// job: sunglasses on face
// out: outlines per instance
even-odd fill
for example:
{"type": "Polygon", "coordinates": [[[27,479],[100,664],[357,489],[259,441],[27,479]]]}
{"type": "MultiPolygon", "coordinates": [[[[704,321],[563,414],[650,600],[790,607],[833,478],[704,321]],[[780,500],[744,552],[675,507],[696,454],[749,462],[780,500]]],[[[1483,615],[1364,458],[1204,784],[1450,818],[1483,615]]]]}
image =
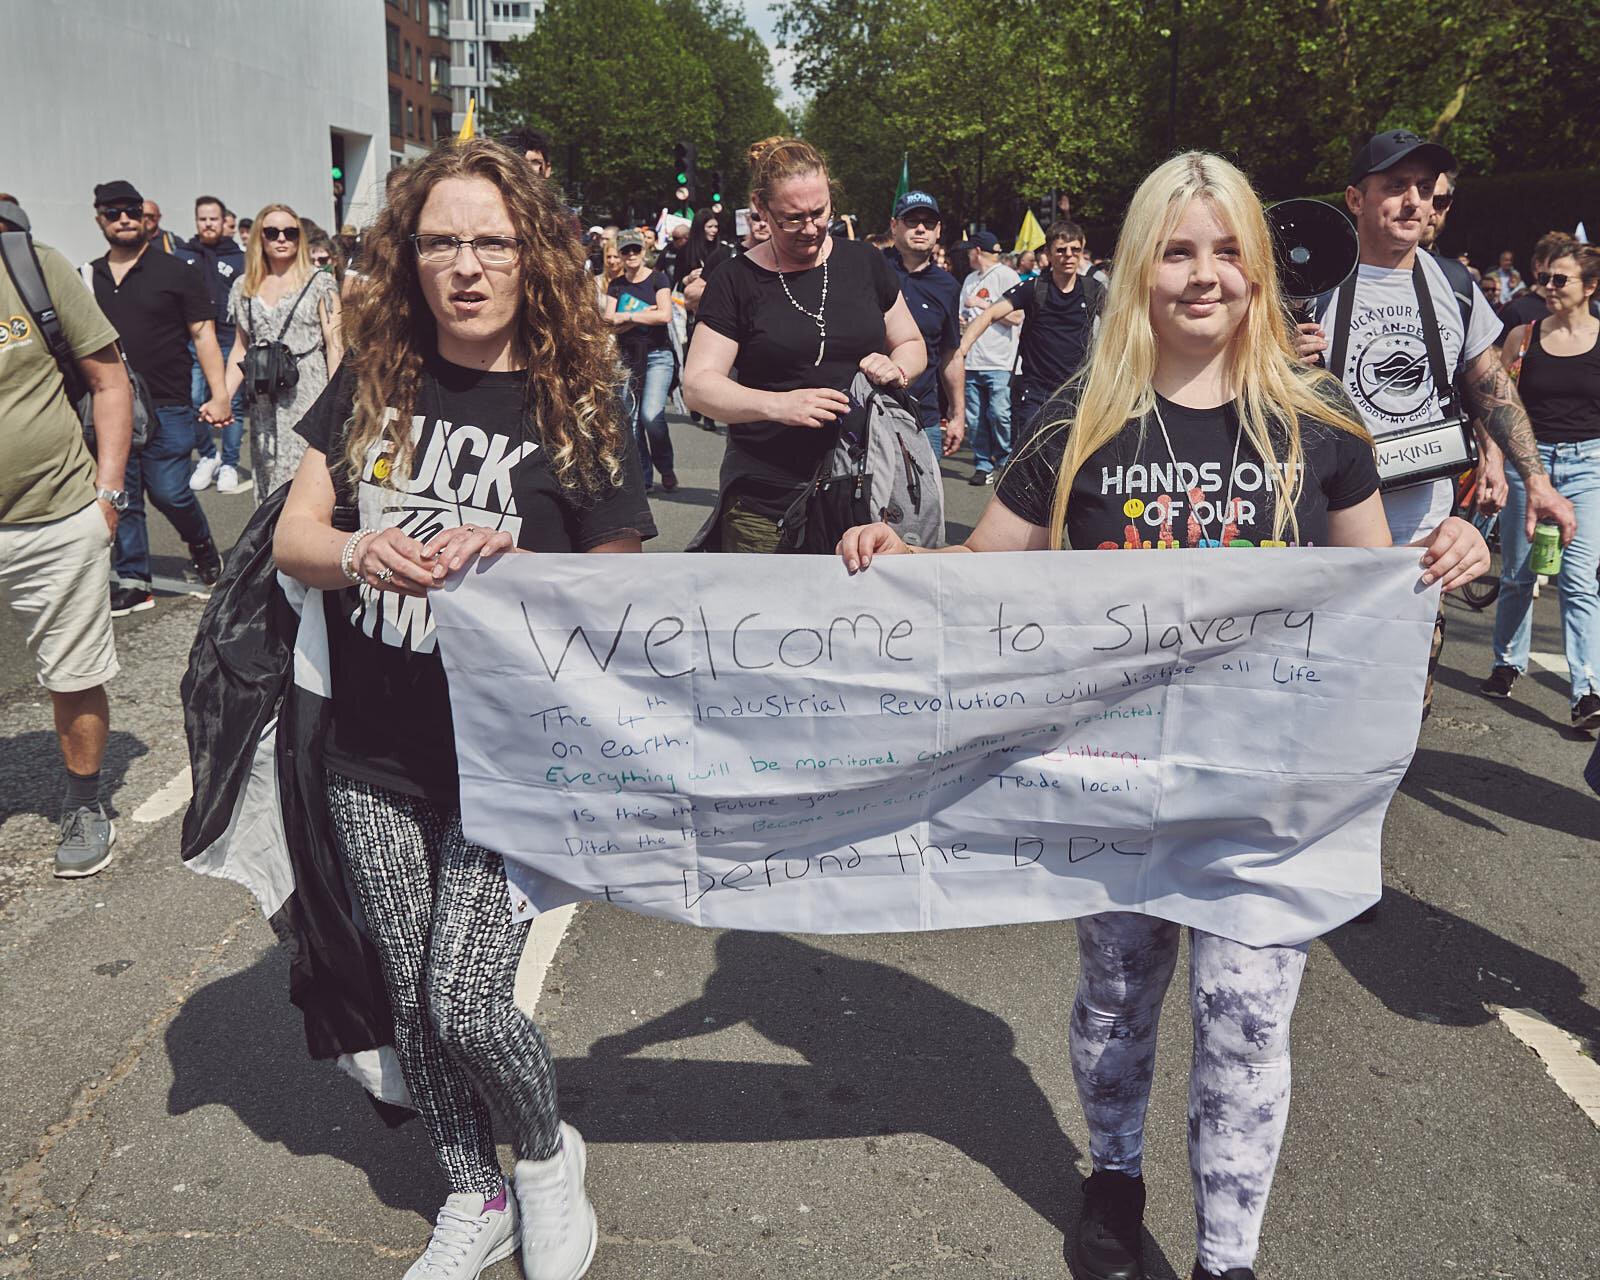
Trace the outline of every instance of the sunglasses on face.
{"type": "Polygon", "coordinates": [[[1432,204],[1433,210],[1438,213],[1446,213],[1451,208],[1453,201],[1453,195],[1448,193],[1443,194],[1437,194],[1433,197],[1432,204]]]}
{"type": "Polygon", "coordinates": [[[1564,273],[1553,274],[1546,272],[1538,272],[1535,277],[1536,285],[1560,289],[1566,285],[1570,277],[1564,273]]]}
{"type": "Polygon", "coordinates": [[[620,253],[626,254],[643,253],[643,247],[639,245],[627,245],[620,248],[620,253]]]}
{"type": "Polygon", "coordinates": [[[921,212],[910,212],[901,219],[903,223],[909,227],[925,229],[937,227],[940,222],[939,217],[931,213],[921,212]]]}
{"type": "Polygon", "coordinates": [[[281,228],[268,226],[261,229],[263,237],[269,241],[276,241],[281,238],[291,243],[298,242],[301,230],[297,227],[287,227],[281,228]]]}
{"type": "Polygon", "coordinates": [[[142,205],[137,204],[122,206],[101,206],[97,208],[97,213],[108,222],[114,222],[124,218],[139,220],[143,217],[142,205]]]}

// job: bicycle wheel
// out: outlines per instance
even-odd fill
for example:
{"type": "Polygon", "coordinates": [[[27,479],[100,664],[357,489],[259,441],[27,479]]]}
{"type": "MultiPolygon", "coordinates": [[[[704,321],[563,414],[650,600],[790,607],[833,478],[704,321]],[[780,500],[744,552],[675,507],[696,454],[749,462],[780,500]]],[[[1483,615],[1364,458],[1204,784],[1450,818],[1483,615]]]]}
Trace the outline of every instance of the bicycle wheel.
{"type": "Polygon", "coordinates": [[[1491,515],[1479,512],[1475,501],[1463,514],[1483,536],[1491,552],[1491,563],[1489,569],[1481,576],[1459,589],[1463,598],[1473,609],[1484,610],[1497,599],[1500,589],[1500,564],[1498,526],[1499,518],[1498,513],[1491,515]]]}

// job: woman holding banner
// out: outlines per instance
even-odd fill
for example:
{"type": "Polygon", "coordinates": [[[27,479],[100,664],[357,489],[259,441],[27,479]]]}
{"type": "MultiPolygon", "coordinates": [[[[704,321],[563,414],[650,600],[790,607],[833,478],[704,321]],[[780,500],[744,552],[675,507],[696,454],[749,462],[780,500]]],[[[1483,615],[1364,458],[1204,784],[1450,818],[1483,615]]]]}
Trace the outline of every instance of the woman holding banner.
{"type": "Polygon", "coordinates": [[[347,321],[352,354],[297,428],[309,444],[276,527],[278,569],[325,594],[333,716],[324,746],[334,839],[383,969],[404,1079],[450,1185],[431,1240],[406,1280],[469,1280],[519,1247],[529,1280],[576,1280],[589,1266],[596,1242],[596,1219],[583,1190],[585,1152],[578,1132],[559,1120],[550,1051],[540,1030],[513,1002],[513,981],[529,923],[512,919],[503,860],[463,837],[453,730],[444,668],[435,643],[428,593],[480,557],[505,552],[635,552],[654,531],[620,398],[614,351],[555,190],[500,144],[482,140],[439,148],[406,171],[368,238],[369,279],[347,321]],[[513,1198],[496,1158],[490,1105],[509,1120],[517,1160],[513,1198]]]}
{"type": "MultiPolygon", "coordinates": [[[[1330,545],[1389,546],[1370,439],[1336,381],[1297,362],[1262,208],[1244,175],[1221,158],[1192,152],[1166,162],[1144,181],[1128,208],[1100,331],[1084,370],[1042,412],[1044,427],[1007,472],[966,544],[951,551],[1330,545]],[[1180,501],[1130,482],[1153,465],[1196,478],[1180,501]]],[[[1255,947],[1191,928],[1191,1003],[1195,1041],[1189,1093],[1189,1146],[1197,1219],[1196,1280],[1252,1280],[1262,1220],[1289,1109],[1289,1026],[1309,945],[1255,947]]],[[[1080,1280],[1139,1280],[1142,1276],[1143,1124],[1153,1074],[1158,1016],[1178,955],[1179,925],[1142,914],[1113,912],[1078,919],[1080,974],[1069,1034],[1072,1068],[1091,1137],[1092,1174],[1084,1185],[1081,1218],[1069,1251],[1080,1280]]],[[[1470,525],[1451,518],[1424,540],[1422,582],[1454,589],[1488,566],[1488,550],[1470,525]]],[[[849,570],[865,569],[876,555],[911,552],[886,524],[848,530],[838,548],[849,570]]]]}

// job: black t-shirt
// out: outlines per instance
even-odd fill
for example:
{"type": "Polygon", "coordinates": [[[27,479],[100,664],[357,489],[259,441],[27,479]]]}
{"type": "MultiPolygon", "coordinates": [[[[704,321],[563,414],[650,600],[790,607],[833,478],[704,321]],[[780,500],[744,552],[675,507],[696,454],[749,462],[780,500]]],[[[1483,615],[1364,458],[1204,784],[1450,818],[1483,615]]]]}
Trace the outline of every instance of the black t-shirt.
{"type": "MultiPolygon", "coordinates": [[[[654,270],[642,281],[636,283],[628,281],[625,276],[614,279],[608,287],[608,295],[617,300],[618,311],[625,314],[629,311],[656,306],[657,291],[671,288],[669,278],[660,270],[654,270]]],[[[637,325],[617,334],[618,346],[625,360],[632,364],[641,363],[650,352],[670,348],[670,340],[666,325],[637,325]]]]}
{"type": "Polygon", "coordinates": [[[1518,388],[1539,443],[1579,443],[1600,437],[1600,339],[1586,352],[1569,356],[1555,356],[1544,350],[1536,321],[1521,365],[1518,388]]]}
{"type": "MultiPolygon", "coordinates": [[[[624,432],[623,483],[590,498],[561,487],[523,413],[523,373],[480,373],[433,358],[426,363],[413,424],[413,476],[405,494],[378,482],[387,473],[388,449],[373,451],[353,496],[343,462],[345,427],[353,404],[354,380],[343,367],[295,428],[311,446],[328,455],[337,505],[358,505],[362,528],[396,527],[423,543],[443,530],[469,524],[511,531],[519,548],[539,552],[582,552],[618,538],[655,536],[630,432],[624,432]]],[[[336,771],[383,787],[452,804],[458,803],[455,750],[447,684],[428,601],[355,585],[326,595],[333,702],[332,725],[324,746],[327,764],[336,771]]]]}
{"type": "MultiPolygon", "coordinates": [[[[736,376],[742,386],[774,391],[827,387],[847,392],[863,356],[886,349],[885,316],[901,293],[893,269],[881,252],[867,243],[834,239],[828,259],[820,266],[783,275],[754,264],[748,254],[732,260],[711,274],[697,313],[697,321],[739,344],[736,376]],[[819,328],[811,317],[821,309],[827,326],[822,359],[818,364],[819,328]],[[826,305],[822,299],[824,276],[827,282],[826,305]]],[[[726,496],[741,498],[750,509],[773,518],[783,515],[795,490],[809,482],[833,440],[833,432],[764,421],[730,425],[721,481],[726,496]]]]}
{"type": "Polygon", "coordinates": [[[1502,322],[1502,330],[1496,345],[1503,345],[1510,332],[1517,327],[1543,318],[1550,313],[1543,297],[1530,292],[1519,295],[1507,303],[1499,310],[1498,315],[1502,322]]]}
{"type": "Polygon", "coordinates": [[[215,310],[199,270],[178,258],[147,246],[117,286],[114,282],[106,256],[91,263],[95,300],[116,329],[130,364],[145,380],[158,406],[186,406],[190,404],[191,357],[189,324],[215,318],[215,310]]]}
{"type": "Polygon", "coordinates": [[[1072,291],[1065,293],[1060,291],[1046,272],[1046,299],[1042,310],[1038,304],[1039,288],[1035,279],[1025,280],[1006,292],[1003,298],[1023,313],[1025,319],[1019,339],[1021,366],[1020,380],[1029,386],[1052,390],[1062,384],[1079,369],[1087,353],[1094,317],[1089,298],[1090,289],[1075,276],[1072,291]]]}
{"type": "MultiPolygon", "coordinates": [[[[1274,487],[1248,439],[1242,438],[1234,404],[1199,411],[1156,397],[1171,440],[1171,452],[1153,413],[1142,427],[1132,424],[1090,457],[1075,478],[1068,510],[1068,544],[1075,549],[1146,549],[1163,545],[1179,547],[1273,545],[1274,487]]],[[[1300,420],[1306,474],[1296,506],[1299,533],[1292,545],[1327,545],[1329,512],[1353,507],[1379,489],[1372,446],[1354,435],[1314,420],[1300,420]]],[[[1020,452],[1000,481],[996,494],[1006,507],[1032,524],[1047,528],[1066,441],[1066,428],[1043,430],[1033,446],[1020,452]]],[[[1041,422],[1056,423],[1073,412],[1069,398],[1060,396],[1046,406],[1041,422]]]]}

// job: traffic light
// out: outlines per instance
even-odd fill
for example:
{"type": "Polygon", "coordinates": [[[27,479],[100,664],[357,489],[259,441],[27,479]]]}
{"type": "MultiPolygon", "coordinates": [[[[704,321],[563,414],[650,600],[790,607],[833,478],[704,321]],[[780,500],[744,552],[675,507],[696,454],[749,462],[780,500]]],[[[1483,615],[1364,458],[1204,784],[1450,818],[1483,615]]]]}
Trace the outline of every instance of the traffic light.
{"type": "Polygon", "coordinates": [[[1037,203],[1037,215],[1042,230],[1047,230],[1055,218],[1055,207],[1056,201],[1054,191],[1039,197],[1037,203]]]}
{"type": "Polygon", "coordinates": [[[674,144],[674,197],[679,207],[686,207],[693,202],[696,177],[696,160],[697,150],[695,144],[689,141],[679,140],[674,144]]]}
{"type": "Polygon", "coordinates": [[[712,171],[711,182],[712,189],[710,199],[712,209],[717,212],[721,212],[723,203],[724,177],[724,170],[718,169],[712,171]]]}

